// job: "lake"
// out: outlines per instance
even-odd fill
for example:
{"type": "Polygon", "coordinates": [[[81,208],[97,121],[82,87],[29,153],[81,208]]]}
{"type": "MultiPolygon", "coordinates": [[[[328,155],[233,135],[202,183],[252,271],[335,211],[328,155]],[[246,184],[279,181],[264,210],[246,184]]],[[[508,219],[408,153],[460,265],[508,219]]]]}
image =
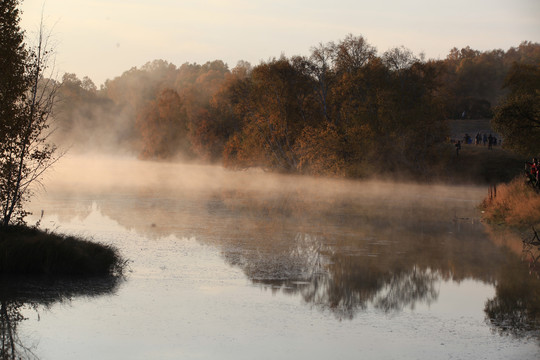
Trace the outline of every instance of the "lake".
{"type": "Polygon", "coordinates": [[[232,172],[213,166],[144,162],[122,157],[66,156],[47,176],[30,205],[30,225],[40,220],[40,227],[53,231],[79,235],[116,246],[130,262],[125,279],[115,280],[59,281],[52,284],[22,280],[3,288],[2,322],[11,326],[18,354],[23,358],[60,359],[476,359],[540,359],[540,336],[535,322],[540,306],[540,280],[522,259],[523,246],[519,237],[490,230],[481,221],[477,207],[487,193],[487,187],[422,185],[371,181],[350,181],[269,174],[258,170],[232,172]]]}

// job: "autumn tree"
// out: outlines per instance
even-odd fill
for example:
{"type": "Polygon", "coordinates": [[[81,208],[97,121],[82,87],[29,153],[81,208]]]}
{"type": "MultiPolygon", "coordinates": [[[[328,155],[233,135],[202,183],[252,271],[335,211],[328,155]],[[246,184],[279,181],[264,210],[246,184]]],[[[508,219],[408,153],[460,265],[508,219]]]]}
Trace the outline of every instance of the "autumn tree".
{"type": "Polygon", "coordinates": [[[190,121],[190,138],[193,150],[196,155],[203,160],[212,162],[221,161],[224,153],[225,147],[228,141],[234,133],[240,131],[241,125],[241,115],[235,111],[235,106],[238,102],[238,96],[242,96],[237,92],[241,83],[247,79],[251,72],[251,64],[241,61],[238,65],[229,72],[223,73],[223,78],[219,83],[219,87],[211,93],[211,97],[207,105],[200,108],[198,113],[192,114],[190,121]]]}
{"type": "Polygon", "coordinates": [[[435,81],[437,74],[434,68],[413,56],[411,52],[398,50],[387,54],[382,58],[375,57],[354,72],[342,77],[335,91],[340,97],[340,121],[346,149],[344,155],[349,166],[348,175],[364,176],[367,171],[386,174],[402,174],[413,173],[417,176],[426,172],[432,159],[436,144],[441,143],[445,132],[441,121],[442,115],[435,93],[437,86],[435,81]]]}
{"type": "MultiPolygon", "coordinates": [[[[134,67],[114,79],[106,81],[99,93],[100,99],[106,98],[113,101],[113,106],[104,102],[102,107],[101,118],[109,120],[103,122],[101,127],[97,127],[98,138],[103,136],[100,130],[104,127],[110,129],[105,134],[117,134],[120,146],[136,153],[140,151],[140,133],[138,129],[137,120],[145,110],[149,103],[156,100],[161,92],[167,89],[174,89],[174,81],[176,77],[177,69],[175,65],[163,60],[154,60],[144,64],[141,68],[134,67]]],[[[100,118],[100,114],[96,114],[98,119],[100,118]]]]}
{"type": "Polygon", "coordinates": [[[177,69],[175,65],[163,60],[154,60],[145,64],[141,68],[134,67],[124,73],[120,76],[106,81],[103,89],[107,96],[118,104],[124,106],[128,109],[135,112],[142,107],[149,101],[155,99],[160,92],[166,89],[174,89],[174,81],[177,69]]]}
{"type": "Polygon", "coordinates": [[[297,169],[298,160],[294,150],[294,142],[309,119],[306,117],[308,100],[305,91],[311,91],[311,86],[304,86],[309,79],[297,71],[289,59],[282,57],[259,65],[253,69],[250,78],[245,80],[237,89],[242,93],[236,97],[237,102],[235,106],[237,113],[241,115],[243,123],[242,133],[237,135],[226,150],[228,159],[233,155],[240,159],[252,159],[250,166],[260,166],[277,169],[283,171],[293,171],[297,169]],[[258,158],[249,155],[257,154],[258,158]]]}
{"type": "Polygon", "coordinates": [[[189,153],[189,145],[187,137],[188,128],[185,114],[183,110],[181,99],[177,92],[171,89],[166,89],[161,92],[156,100],[150,101],[137,118],[137,126],[141,134],[142,142],[142,148],[140,154],[141,158],[160,159],[164,159],[171,158],[181,153],[185,155],[189,153]]]}
{"type": "Polygon", "coordinates": [[[538,64],[534,65],[520,64],[516,63],[508,75],[505,82],[505,86],[509,91],[509,93],[501,104],[496,108],[494,118],[492,122],[495,130],[501,133],[504,138],[504,146],[520,153],[526,156],[538,156],[540,153],[540,67],[538,64]]]}
{"type": "Polygon", "coordinates": [[[498,49],[483,52],[467,47],[461,49],[453,48],[445,60],[439,62],[439,66],[445,71],[440,72],[441,92],[445,98],[446,115],[450,118],[489,118],[493,116],[493,109],[508,94],[508,88],[503,87],[506,76],[511,69],[513,63],[528,64],[537,64],[540,60],[540,43],[523,42],[517,47],[513,47],[505,51],[498,49]]]}
{"type": "Polygon", "coordinates": [[[514,63],[517,63],[531,65],[537,64],[540,60],[540,44],[529,41],[523,41],[519,46],[508,49],[504,55],[504,62],[506,67],[511,68],[514,63]]]}
{"type": "Polygon", "coordinates": [[[1,52],[0,62],[3,66],[0,75],[2,106],[0,121],[0,208],[3,227],[13,223],[24,223],[24,219],[27,214],[22,205],[31,195],[30,185],[39,180],[44,171],[58,159],[54,156],[56,147],[48,142],[49,117],[51,113],[58,84],[44,77],[51,53],[47,45],[48,37],[41,26],[35,48],[28,49],[24,41],[24,35],[19,26],[19,13],[17,9],[18,0],[6,0],[0,4],[0,45],[1,52]]]}
{"type": "Polygon", "coordinates": [[[284,58],[261,64],[253,69],[251,75],[235,85],[234,109],[242,121],[240,131],[231,136],[224,153],[225,165],[235,167],[258,166],[330,176],[366,176],[374,173],[407,173],[424,174],[445,134],[439,100],[436,93],[438,68],[416,56],[403,47],[389,50],[381,57],[377,56],[374,48],[363,37],[350,35],[338,43],[331,43],[312,49],[313,53],[309,58],[300,57],[284,58]]]}
{"type": "Polygon", "coordinates": [[[107,96],[104,90],[98,90],[93,81],[87,77],[80,79],[75,74],[65,73],[57,93],[56,103],[53,113],[56,130],[52,136],[52,140],[60,146],[68,147],[73,151],[83,152],[88,151],[117,151],[121,149],[127,152],[134,152],[138,139],[138,135],[135,125],[135,121],[129,118],[134,115],[124,105],[118,104],[107,96]]]}
{"type": "MultiPolygon", "coordinates": [[[[350,129],[354,118],[358,119],[360,110],[365,100],[362,81],[358,74],[376,57],[376,50],[361,36],[348,35],[345,39],[335,43],[322,44],[312,49],[312,53],[304,66],[297,68],[310,76],[311,80],[312,93],[307,99],[311,98],[315,100],[307,103],[311,120],[306,123],[295,147],[299,161],[299,169],[304,172],[323,175],[348,175],[349,165],[357,160],[353,155],[364,151],[366,147],[360,139],[351,135],[361,133],[364,129],[350,129]]],[[[364,130],[363,134],[368,135],[364,130]]]]}
{"type": "Polygon", "coordinates": [[[347,175],[347,163],[344,154],[351,149],[346,149],[344,139],[337,126],[331,123],[327,123],[318,127],[307,126],[303,130],[295,145],[295,150],[299,159],[298,170],[305,173],[314,175],[335,176],[342,177],[347,175]]]}

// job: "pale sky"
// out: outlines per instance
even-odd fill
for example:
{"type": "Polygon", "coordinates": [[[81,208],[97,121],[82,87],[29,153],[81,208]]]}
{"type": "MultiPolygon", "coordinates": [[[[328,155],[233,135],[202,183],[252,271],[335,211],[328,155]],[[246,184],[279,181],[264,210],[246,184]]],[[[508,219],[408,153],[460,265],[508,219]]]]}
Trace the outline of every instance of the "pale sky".
{"type": "Polygon", "coordinates": [[[361,35],[381,53],[395,46],[405,46],[417,54],[424,52],[427,58],[445,58],[452,47],[462,48],[468,45],[477,50],[507,49],[524,41],[540,42],[540,0],[459,0],[449,1],[425,0],[226,0],[23,0],[21,26],[29,36],[36,33],[42,12],[46,27],[51,28],[56,54],[56,68],[60,75],[67,72],[90,77],[98,86],[135,66],[139,67],[151,60],[162,59],[179,66],[186,62],[202,64],[217,59],[222,60],[232,68],[242,59],[254,65],[280,55],[309,55],[310,49],[320,43],[337,42],[350,33],[356,36],[361,35]]]}

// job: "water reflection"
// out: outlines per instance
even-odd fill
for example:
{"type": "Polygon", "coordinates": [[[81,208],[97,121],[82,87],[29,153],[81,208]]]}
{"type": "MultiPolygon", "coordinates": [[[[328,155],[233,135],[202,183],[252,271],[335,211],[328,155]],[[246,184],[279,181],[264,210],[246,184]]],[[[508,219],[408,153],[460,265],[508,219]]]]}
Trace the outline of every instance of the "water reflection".
{"type": "Polygon", "coordinates": [[[533,228],[529,235],[523,239],[523,247],[522,251],[524,259],[528,262],[529,266],[530,273],[538,277],[540,276],[540,238],[536,230],[533,228]]]}
{"type": "MultiPolygon", "coordinates": [[[[187,184],[186,177],[168,167],[164,168],[166,176],[153,168],[152,177],[169,179],[159,186],[138,185],[101,189],[53,189],[34,212],[44,209],[46,214],[52,213],[57,223],[68,223],[75,218],[83,219],[89,228],[99,228],[107,221],[113,221],[129,231],[135,231],[150,239],[165,238],[171,235],[181,238],[195,238],[202,243],[217,247],[228,264],[241,269],[254,284],[273,291],[301,297],[305,303],[318,309],[330,312],[340,319],[351,319],[370,307],[385,313],[396,312],[438,302],[441,281],[459,282],[470,279],[493,285],[497,295],[486,303],[486,315],[489,322],[500,329],[510,322],[515,329],[525,323],[534,324],[540,300],[528,287],[540,288],[533,278],[526,276],[527,268],[520,260],[520,255],[497,243],[485,230],[476,207],[485,192],[484,188],[431,186],[383,183],[343,183],[327,181],[314,181],[309,186],[295,178],[283,182],[275,181],[269,186],[268,181],[255,174],[234,179],[223,184],[215,180],[212,186],[187,184]],[[179,179],[183,182],[176,187],[175,180],[179,179]]],[[[211,176],[216,179],[224,175],[216,173],[211,176]]]]}
{"type": "Polygon", "coordinates": [[[502,334],[520,337],[535,337],[540,341],[540,281],[535,260],[540,254],[534,231],[528,231],[520,236],[512,232],[499,230],[490,232],[490,237],[498,247],[504,247],[506,257],[501,264],[495,287],[496,293],[495,297],[486,301],[485,308],[486,318],[496,331],[502,334]],[[521,261],[516,260],[521,255],[521,261]]]}
{"type": "Polygon", "coordinates": [[[19,278],[15,279],[0,279],[0,359],[12,360],[19,359],[39,359],[35,352],[37,346],[33,341],[19,337],[18,327],[25,319],[21,310],[31,308],[38,312],[42,308],[47,308],[58,302],[65,302],[77,297],[95,297],[115,293],[122,279],[114,277],[96,279],[64,279],[60,280],[19,278]]]}
{"type": "MultiPolygon", "coordinates": [[[[461,281],[465,279],[474,279],[494,284],[499,266],[504,257],[503,252],[489,241],[469,204],[463,201],[436,204],[417,198],[403,203],[350,199],[333,199],[323,202],[303,204],[290,195],[284,199],[273,197],[274,207],[258,198],[241,202],[224,200],[224,204],[238,213],[249,214],[249,222],[242,216],[233,223],[242,229],[239,236],[230,236],[233,231],[226,231],[229,236],[214,241],[215,245],[221,247],[224,258],[232,265],[241,267],[248,277],[259,285],[289,294],[300,294],[306,303],[325,311],[331,311],[338,319],[351,318],[371,306],[384,312],[400,311],[406,308],[414,309],[418,304],[431,304],[438,299],[438,285],[445,280],[461,281]]],[[[212,237],[201,236],[208,241],[212,237]]]]}
{"type": "Polygon", "coordinates": [[[115,220],[124,227],[152,237],[165,237],[172,234],[178,237],[194,237],[201,242],[219,247],[225,260],[233,266],[241,268],[249,279],[260,286],[293,295],[300,294],[307,304],[333,313],[339,318],[353,318],[358,312],[370,306],[385,312],[397,311],[436,301],[438,296],[437,284],[444,279],[458,281],[470,278],[493,283],[502,252],[487,239],[473,207],[467,200],[447,198],[442,202],[434,202],[432,198],[405,188],[407,197],[400,194],[400,201],[396,201],[393,188],[373,195],[369,189],[350,196],[307,196],[299,190],[270,195],[229,190],[221,192],[173,195],[152,191],[138,192],[134,195],[122,194],[93,195],[77,199],[75,208],[64,207],[56,210],[60,217],[77,217],[99,222],[99,214],[115,220]]]}
{"type": "Polygon", "coordinates": [[[521,266],[513,266],[509,263],[506,263],[496,287],[496,296],[486,302],[485,310],[487,318],[498,332],[502,334],[509,334],[520,337],[534,336],[540,340],[540,335],[538,331],[540,327],[540,281],[536,277],[529,274],[526,264],[520,264],[521,266]]]}
{"type": "Polygon", "coordinates": [[[24,345],[18,336],[17,329],[18,324],[24,319],[19,309],[23,306],[21,303],[3,301],[5,300],[0,300],[0,332],[1,340],[0,359],[26,359],[37,358],[33,353],[31,348],[24,345]]]}

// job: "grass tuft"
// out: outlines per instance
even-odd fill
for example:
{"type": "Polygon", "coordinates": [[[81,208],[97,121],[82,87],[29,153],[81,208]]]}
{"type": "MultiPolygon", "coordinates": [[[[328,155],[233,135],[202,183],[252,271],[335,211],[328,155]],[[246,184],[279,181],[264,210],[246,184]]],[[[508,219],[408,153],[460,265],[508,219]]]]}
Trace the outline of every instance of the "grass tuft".
{"type": "Polygon", "coordinates": [[[0,227],[0,275],[41,275],[86,277],[91,276],[117,276],[122,274],[126,266],[126,261],[122,259],[117,249],[112,246],[64,235],[43,231],[36,228],[18,225],[13,225],[5,227],[0,227]]]}

